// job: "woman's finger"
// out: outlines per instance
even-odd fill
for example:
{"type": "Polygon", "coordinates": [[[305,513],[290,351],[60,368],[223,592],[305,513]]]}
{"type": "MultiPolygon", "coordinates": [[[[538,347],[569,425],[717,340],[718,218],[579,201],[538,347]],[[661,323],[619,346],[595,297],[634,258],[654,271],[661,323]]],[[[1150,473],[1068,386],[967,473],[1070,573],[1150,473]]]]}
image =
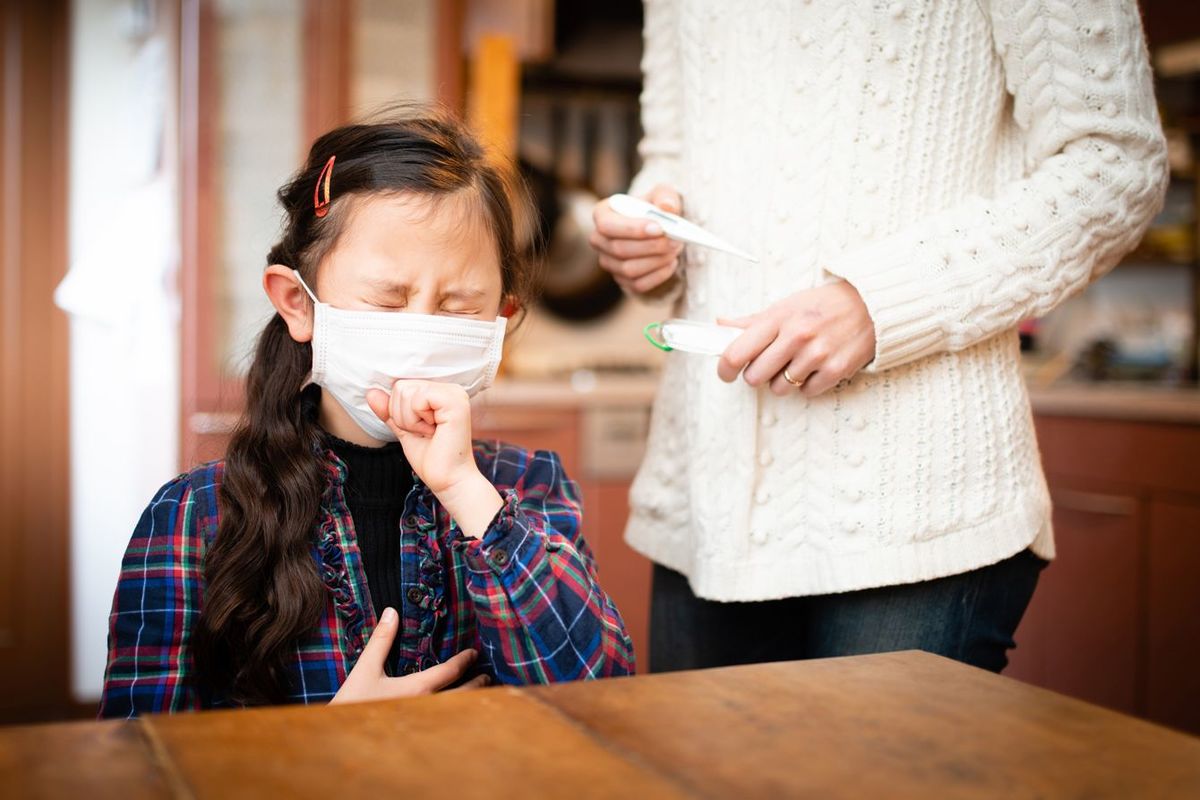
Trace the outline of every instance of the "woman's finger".
{"type": "Polygon", "coordinates": [[[682,247],[675,248],[664,254],[657,254],[647,257],[624,260],[602,254],[598,258],[601,267],[613,274],[632,280],[638,279],[663,269],[668,266],[673,267],[678,264],[678,254],[682,247]]]}
{"type": "Polygon", "coordinates": [[[665,257],[676,252],[680,244],[674,240],[661,236],[641,240],[629,239],[615,239],[604,237],[594,233],[589,239],[593,247],[599,254],[621,262],[643,258],[665,257]]]}
{"type": "Polygon", "coordinates": [[[722,355],[718,364],[718,376],[727,383],[736,380],[744,368],[762,352],[777,336],[777,326],[768,318],[764,318],[755,323],[729,345],[722,355]]]}
{"type": "Polygon", "coordinates": [[[596,230],[604,237],[611,239],[644,239],[658,237],[662,235],[662,228],[658,223],[620,214],[612,209],[608,201],[604,200],[596,205],[593,212],[593,218],[596,230]]]}
{"type": "MultiPolygon", "coordinates": [[[[761,353],[755,356],[745,368],[742,374],[743,379],[749,386],[758,387],[767,385],[786,367],[799,355],[794,350],[792,344],[782,337],[776,337],[761,353]]],[[[793,374],[799,381],[800,376],[793,374]]]]}
{"type": "Polygon", "coordinates": [[[777,371],[771,383],[771,389],[776,395],[784,396],[804,389],[812,375],[821,368],[824,360],[817,357],[821,354],[808,346],[803,346],[791,359],[784,367],[777,371]],[[787,381],[788,375],[801,385],[797,385],[787,381]]]}
{"type": "Polygon", "coordinates": [[[745,316],[747,317],[732,318],[718,317],[716,321],[718,325],[730,327],[747,328],[759,319],[759,315],[745,316]]]}
{"type": "Polygon", "coordinates": [[[678,269],[678,261],[672,260],[669,264],[655,271],[633,280],[632,283],[634,290],[640,293],[646,293],[656,288],[670,280],[676,273],[678,269]]]}

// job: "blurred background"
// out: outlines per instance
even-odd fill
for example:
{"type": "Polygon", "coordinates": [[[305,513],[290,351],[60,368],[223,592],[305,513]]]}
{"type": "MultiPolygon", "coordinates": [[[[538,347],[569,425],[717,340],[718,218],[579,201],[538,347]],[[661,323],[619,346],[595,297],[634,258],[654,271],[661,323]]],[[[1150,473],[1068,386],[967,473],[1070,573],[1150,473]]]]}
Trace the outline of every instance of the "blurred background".
{"type": "MultiPolygon", "coordinates": [[[[508,344],[501,378],[476,406],[476,433],[559,451],[584,492],[587,527],[604,582],[628,621],[644,670],[650,565],[622,543],[629,483],[640,460],[661,354],[641,340],[641,328],[669,311],[629,301],[601,270],[586,243],[594,201],[626,187],[637,168],[642,5],[634,0],[5,0],[0,25],[0,326],[0,686],[0,722],[93,716],[103,674],[108,611],[122,552],[145,503],[166,479],[195,462],[219,456],[239,409],[247,353],[270,310],[258,282],[266,253],[279,228],[274,192],[297,166],[316,134],[399,101],[439,102],[463,114],[488,144],[518,164],[534,191],[549,244],[546,292],[508,344]]],[[[1200,479],[1200,398],[1197,363],[1200,101],[1200,7],[1168,0],[1142,0],[1171,151],[1172,182],[1166,207],[1136,253],[1083,294],[1021,329],[1038,432],[1055,501],[1060,558],[1048,572],[1021,629],[1009,674],[1118,709],[1200,733],[1200,479]]]]}

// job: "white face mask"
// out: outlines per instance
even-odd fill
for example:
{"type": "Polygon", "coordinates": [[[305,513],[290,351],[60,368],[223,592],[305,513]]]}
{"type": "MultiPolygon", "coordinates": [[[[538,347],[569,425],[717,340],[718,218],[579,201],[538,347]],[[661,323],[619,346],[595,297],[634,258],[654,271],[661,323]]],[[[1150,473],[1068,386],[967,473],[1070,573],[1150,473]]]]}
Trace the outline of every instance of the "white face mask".
{"type": "Polygon", "coordinates": [[[419,379],[459,384],[472,396],[491,385],[500,362],[507,319],[501,316],[492,321],[401,312],[343,310],[321,303],[296,271],[296,276],[315,304],[311,381],[327,390],[367,434],[378,441],[394,441],[398,438],[372,411],[366,401],[367,391],[373,387],[390,393],[394,381],[401,379],[419,379]]]}

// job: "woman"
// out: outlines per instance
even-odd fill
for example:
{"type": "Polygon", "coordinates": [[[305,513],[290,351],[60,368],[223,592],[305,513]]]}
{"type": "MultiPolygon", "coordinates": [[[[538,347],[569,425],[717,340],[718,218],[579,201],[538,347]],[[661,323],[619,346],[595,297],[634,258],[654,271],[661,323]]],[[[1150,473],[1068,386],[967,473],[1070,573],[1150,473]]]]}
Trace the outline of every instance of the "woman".
{"type": "Polygon", "coordinates": [[[1167,177],[1165,150],[1136,3],[1125,0],[930,0],[725,3],[698,0],[647,0],[645,30],[642,171],[631,190],[759,254],[758,265],[693,247],[682,253],[656,229],[597,206],[595,244],[603,264],[631,294],[669,295],[679,316],[745,328],[717,362],[698,356],[669,356],[655,408],[648,453],[633,487],[627,540],[655,562],[650,660],[655,669],[920,648],[999,671],[1044,562],[1054,556],[1050,508],[1021,373],[1016,326],[1079,291],[1133,248],[1161,203],[1167,177]]]}

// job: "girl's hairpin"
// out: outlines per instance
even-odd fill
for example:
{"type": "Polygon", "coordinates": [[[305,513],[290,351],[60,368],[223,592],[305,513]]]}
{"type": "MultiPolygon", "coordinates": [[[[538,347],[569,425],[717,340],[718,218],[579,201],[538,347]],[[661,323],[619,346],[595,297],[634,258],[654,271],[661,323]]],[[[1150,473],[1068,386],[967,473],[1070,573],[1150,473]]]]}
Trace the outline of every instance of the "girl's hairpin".
{"type": "Polygon", "coordinates": [[[314,205],[315,215],[319,218],[323,218],[328,212],[331,203],[330,186],[333,167],[336,159],[336,155],[329,158],[318,177],[314,192],[314,205]]]}

